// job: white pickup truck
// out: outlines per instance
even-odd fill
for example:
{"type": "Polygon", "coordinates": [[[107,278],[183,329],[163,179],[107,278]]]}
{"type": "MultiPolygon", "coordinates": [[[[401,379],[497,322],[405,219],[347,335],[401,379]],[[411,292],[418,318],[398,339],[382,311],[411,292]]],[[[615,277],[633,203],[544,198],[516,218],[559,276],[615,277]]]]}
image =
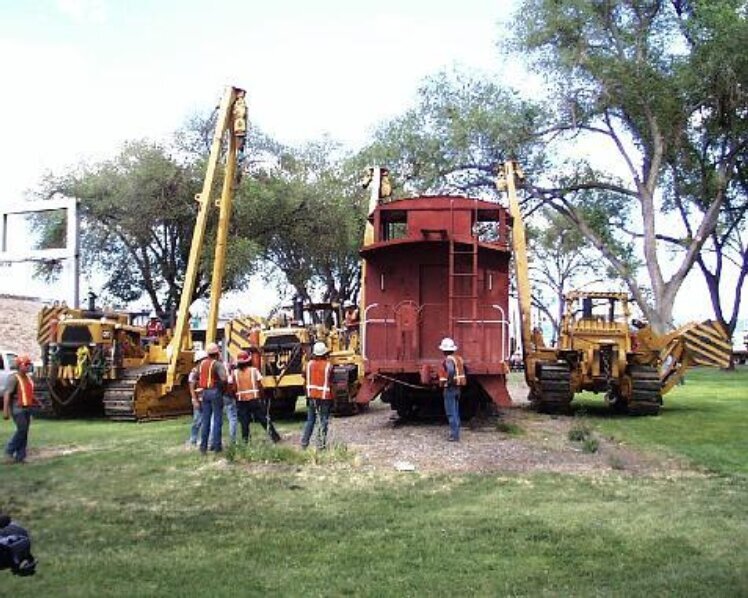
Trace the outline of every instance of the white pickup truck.
{"type": "Polygon", "coordinates": [[[4,392],[7,381],[11,374],[16,371],[16,362],[17,354],[11,351],[0,349],[0,393],[4,392]]]}

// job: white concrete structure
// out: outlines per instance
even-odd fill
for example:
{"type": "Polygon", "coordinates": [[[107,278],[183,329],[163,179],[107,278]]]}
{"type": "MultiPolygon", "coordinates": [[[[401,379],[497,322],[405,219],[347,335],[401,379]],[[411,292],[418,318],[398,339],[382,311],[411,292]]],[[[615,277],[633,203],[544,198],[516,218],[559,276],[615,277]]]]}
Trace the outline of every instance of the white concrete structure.
{"type": "Polygon", "coordinates": [[[58,198],[43,201],[21,202],[15,207],[4,207],[0,213],[0,263],[30,262],[35,261],[64,260],[65,277],[69,280],[69,290],[67,294],[67,304],[73,307],[79,307],[79,278],[80,274],[79,253],[79,225],[77,200],[73,198],[58,198]],[[20,248],[9,248],[7,243],[8,235],[8,224],[9,216],[51,211],[66,210],[66,246],[62,248],[44,249],[20,248]]]}

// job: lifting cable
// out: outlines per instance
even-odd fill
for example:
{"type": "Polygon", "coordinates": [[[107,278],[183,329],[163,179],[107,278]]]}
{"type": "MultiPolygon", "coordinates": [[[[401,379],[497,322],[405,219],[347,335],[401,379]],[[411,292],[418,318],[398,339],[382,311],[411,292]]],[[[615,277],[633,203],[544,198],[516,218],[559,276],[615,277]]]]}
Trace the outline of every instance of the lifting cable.
{"type": "Polygon", "coordinates": [[[377,372],[374,376],[400,385],[415,389],[422,390],[431,390],[432,387],[414,384],[410,383],[378,373],[377,372]]]}

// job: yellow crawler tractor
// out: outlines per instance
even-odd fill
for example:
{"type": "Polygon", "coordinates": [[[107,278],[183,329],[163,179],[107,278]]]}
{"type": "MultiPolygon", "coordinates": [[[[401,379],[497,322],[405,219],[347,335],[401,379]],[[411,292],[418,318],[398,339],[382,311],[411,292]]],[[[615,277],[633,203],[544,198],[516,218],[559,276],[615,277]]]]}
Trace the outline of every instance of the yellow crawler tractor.
{"type": "Polygon", "coordinates": [[[728,367],[731,357],[731,345],[723,328],[714,322],[692,323],[666,334],[656,334],[649,325],[632,318],[627,293],[574,291],[566,295],[563,317],[557,347],[545,346],[540,330],[531,326],[530,314],[531,301],[525,233],[515,188],[522,180],[522,174],[513,162],[507,162],[501,169],[497,187],[508,192],[513,225],[513,244],[521,321],[520,325],[525,375],[531,402],[540,410],[555,411],[568,409],[575,394],[585,391],[604,393],[607,403],[615,409],[633,414],[657,414],[660,410],[663,396],[683,377],[688,367],[694,365],[728,367]]]}
{"type": "Polygon", "coordinates": [[[334,413],[340,415],[356,414],[362,407],[354,403],[363,375],[363,361],[358,353],[341,347],[341,325],[340,306],[335,303],[316,303],[307,305],[295,304],[293,317],[280,316],[261,326],[256,318],[238,318],[227,323],[225,336],[229,355],[233,358],[241,351],[252,345],[258,347],[260,354],[259,367],[263,375],[262,383],[272,411],[279,417],[291,417],[295,411],[298,398],[305,395],[303,372],[310,357],[313,344],[319,340],[324,341],[330,349],[330,360],[333,366],[334,413]]]}
{"type": "Polygon", "coordinates": [[[58,416],[103,415],[113,419],[149,419],[178,415],[185,412],[184,397],[175,392],[157,401],[140,390],[165,373],[166,358],[162,339],[148,339],[144,327],[132,325],[130,314],[97,309],[91,300],[87,309],[75,309],[62,305],[45,306],[38,315],[38,339],[42,353],[42,367],[35,371],[37,397],[44,406],[58,416]],[[136,406],[131,403],[135,395],[140,395],[140,404],[136,406]]]}

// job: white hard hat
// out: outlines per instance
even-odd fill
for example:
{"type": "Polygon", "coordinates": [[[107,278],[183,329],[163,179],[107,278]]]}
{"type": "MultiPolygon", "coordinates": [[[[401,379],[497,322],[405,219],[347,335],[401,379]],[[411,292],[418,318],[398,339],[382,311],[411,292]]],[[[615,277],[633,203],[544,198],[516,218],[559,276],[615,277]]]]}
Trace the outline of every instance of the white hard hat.
{"type": "Polygon", "coordinates": [[[203,350],[197,350],[194,354],[193,358],[193,362],[197,363],[198,362],[204,359],[208,356],[207,352],[203,350]]]}
{"type": "Polygon", "coordinates": [[[328,349],[324,342],[318,340],[313,347],[313,354],[316,356],[322,356],[327,355],[328,349]]]}
{"type": "Polygon", "coordinates": [[[152,319],[157,318],[157,315],[155,311],[151,311],[149,314],[149,317],[152,319]]]}
{"type": "Polygon", "coordinates": [[[218,354],[220,353],[220,347],[215,343],[211,343],[207,345],[206,350],[207,355],[218,354]]]}
{"type": "Polygon", "coordinates": [[[346,300],[345,302],[344,300],[343,306],[344,308],[353,307],[354,307],[354,303],[352,301],[348,300],[346,300]]]}
{"type": "Polygon", "coordinates": [[[449,338],[450,337],[446,337],[442,339],[442,340],[438,348],[442,351],[456,351],[458,348],[453,339],[449,338]]]}

